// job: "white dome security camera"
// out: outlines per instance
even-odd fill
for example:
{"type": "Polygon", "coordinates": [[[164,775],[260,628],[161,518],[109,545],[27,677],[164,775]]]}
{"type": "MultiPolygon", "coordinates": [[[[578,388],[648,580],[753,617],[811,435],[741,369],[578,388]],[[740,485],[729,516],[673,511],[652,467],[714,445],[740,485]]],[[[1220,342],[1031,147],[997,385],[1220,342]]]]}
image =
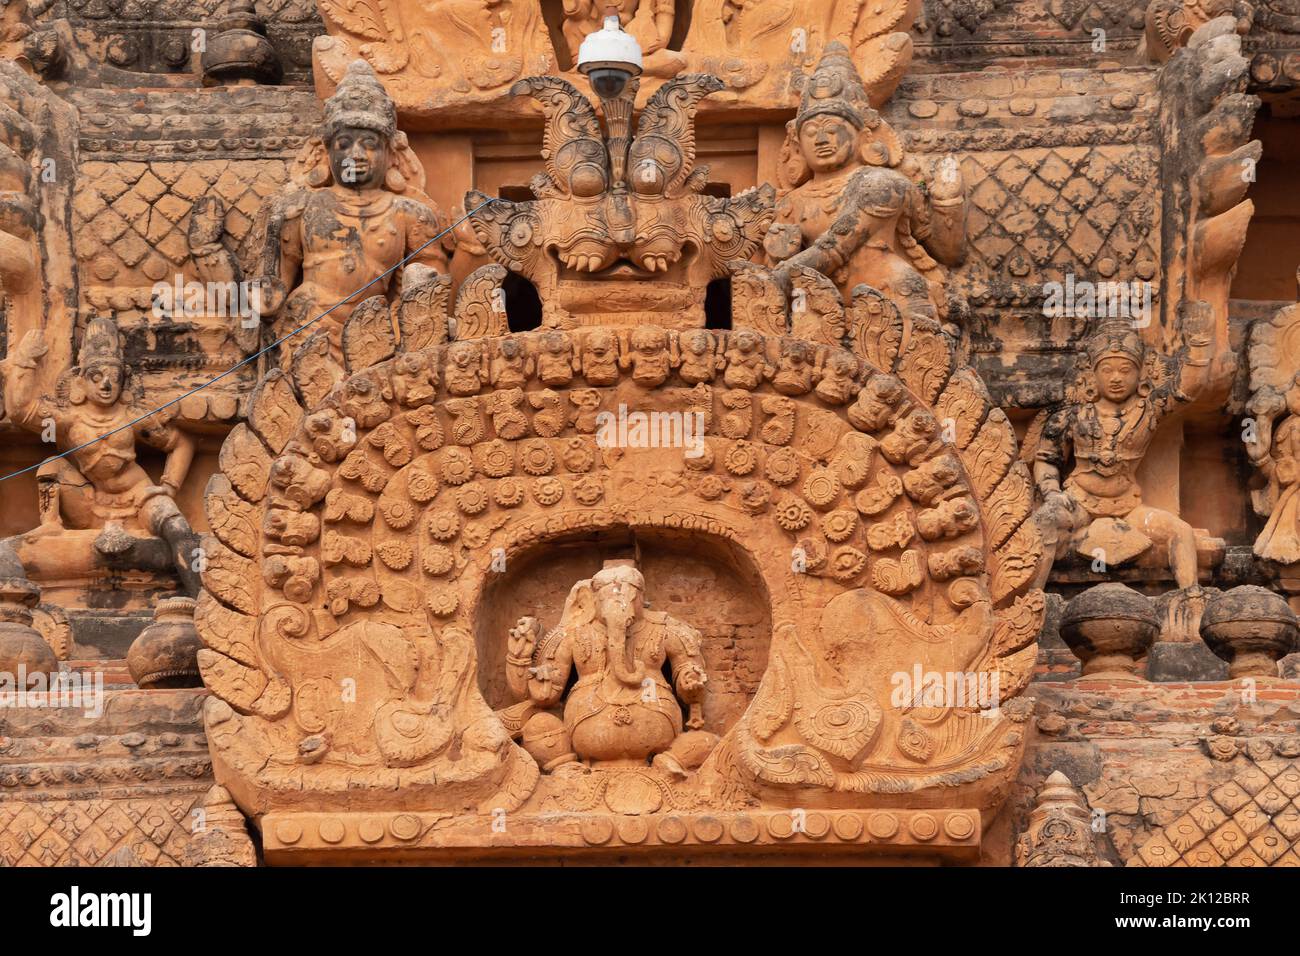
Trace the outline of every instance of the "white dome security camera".
{"type": "Polygon", "coordinates": [[[587,36],[580,46],[577,65],[578,70],[588,77],[596,94],[603,99],[613,99],[621,94],[628,80],[642,72],[642,52],[636,40],[622,29],[617,14],[606,14],[603,28],[587,36]]]}

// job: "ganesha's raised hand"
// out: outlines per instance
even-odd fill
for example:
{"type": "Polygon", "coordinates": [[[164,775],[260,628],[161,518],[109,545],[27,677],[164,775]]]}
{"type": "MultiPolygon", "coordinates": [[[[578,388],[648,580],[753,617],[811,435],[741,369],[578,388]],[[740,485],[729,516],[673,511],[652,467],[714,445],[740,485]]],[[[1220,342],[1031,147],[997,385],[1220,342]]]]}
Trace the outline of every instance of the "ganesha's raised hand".
{"type": "Polygon", "coordinates": [[[540,624],[536,618],[529,616],[525,616],[520,618],[514,627],[508,632],[508,656],[515,660],[522,661],[531,660],[540,632],[540,624]]]}

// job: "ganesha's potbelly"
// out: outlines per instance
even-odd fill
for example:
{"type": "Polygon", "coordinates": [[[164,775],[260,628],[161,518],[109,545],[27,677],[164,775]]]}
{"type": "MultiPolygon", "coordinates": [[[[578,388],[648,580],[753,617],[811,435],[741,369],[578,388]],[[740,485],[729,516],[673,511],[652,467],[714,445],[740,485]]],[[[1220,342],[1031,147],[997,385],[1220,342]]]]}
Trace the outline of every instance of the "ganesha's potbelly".
{"type": "Polygon", "coordinates": [[[564,706],[564,722],[570,733],[574,751],[587,760],[643,760],[667,749],[684,728],[681,708],[663,672],[665,661],[679,650],[685,654],[690,633],[663,613],[647,611],[630,628],[625,641],[612,633],[608,638],[604,626],[575,627],[571,635],[573,660],[579,677],[564,706]]]}

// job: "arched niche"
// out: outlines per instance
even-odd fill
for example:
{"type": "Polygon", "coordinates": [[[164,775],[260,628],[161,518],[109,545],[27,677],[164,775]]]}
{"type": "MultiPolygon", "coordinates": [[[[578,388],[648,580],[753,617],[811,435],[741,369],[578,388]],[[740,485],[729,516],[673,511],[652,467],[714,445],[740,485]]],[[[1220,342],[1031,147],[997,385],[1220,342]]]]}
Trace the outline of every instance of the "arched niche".
{"type": "Polygon", "coordinates": [[[515,702],[505,682],[507,632],[522,615],[537,617],[544,632],[558,625],[568,591],[575,582],[593,576],[607,559],[635,558],[646,579],[647,606],[686,622],[700,632],[709,681],[704,703],[705,729],[721,735],[739,719],[757,689],[767,664],[772,628],[769,596],[753,557],[737,543],[696,531],[664,527],[615,525],[595,531],[564,534],[534,544],[506,561],[504,571],[488,576],[481,590],[475,622],[479,688],[490,707],[497,710],[515,702]]]}

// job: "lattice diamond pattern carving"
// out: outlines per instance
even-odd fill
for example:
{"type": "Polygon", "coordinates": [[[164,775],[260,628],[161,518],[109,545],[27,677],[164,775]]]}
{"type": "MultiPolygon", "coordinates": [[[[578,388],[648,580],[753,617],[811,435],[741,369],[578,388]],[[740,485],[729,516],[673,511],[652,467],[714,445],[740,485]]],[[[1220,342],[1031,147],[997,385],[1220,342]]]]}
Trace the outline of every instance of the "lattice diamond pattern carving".
{"type": "Polygon", "coordinates": [[[1156,261],[1159,209],[1153,185],[1159,176],[1153,151],[1129,146],[1062,147],[968,154],[962,168],[969,186],[968,232],[976,254],[992,271],[1020,278],[1040,269],[1091,276],[1102,259],[1111,259],[1116,279],[1134,278],[1125,267],[1141,257],[1156,261]]]}
{"type": "Polygon", "coordinates": [[[201,162],[87,162],[79,169],[79,182],[73,204],[77,254],[89,270],[89,284],[136,288],[170,280],[179,271],[192,279],[186,233],[193,204],[202,195],[218,195],[227,207],[226,228],[238,243],[244,239],[263,200],[280,189],[287,180],[287,164],[280,160],[214,160],[201,162]]]}
{"type": "Polygon", "coordinates": [[[190,839],[191,809],[199,803],[201,794],[150,799],[29,802],[12,801],[0,802],[0,866],[106,866],[127,862],[131,865],[180,866],[190,839]]]}
{"type": "Polygon", "coordinates": [[[1209,867],[1274,866],[1285,867],[1300,866],[1297,842],[1300,837],[1300,768],[1295,761],[1276,759],[1256,759],[1244,753],[1235,759],[1233,779],[1213,789],[1209,796],[1162,830],[1156,831],[1128,862],[1128,866],[1190,866],[1209,867]]]}

